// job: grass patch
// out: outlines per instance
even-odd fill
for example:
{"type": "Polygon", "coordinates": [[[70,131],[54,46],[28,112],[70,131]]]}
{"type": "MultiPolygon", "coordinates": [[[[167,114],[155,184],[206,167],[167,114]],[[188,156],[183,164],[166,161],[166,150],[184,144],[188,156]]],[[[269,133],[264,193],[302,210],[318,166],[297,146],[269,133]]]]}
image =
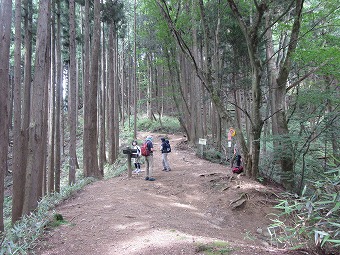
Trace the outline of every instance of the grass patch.
{"type": "Polygon", "coordinates": [[[51,228],[55,228],[61,225],[66,224],[69,222],[65,220],[64,220],[63,216],[61,214],[55,213],[53,216],[53,220],[52,220],[49,222],[47,227],[51,228]]]}
{"type": "Polygon", "coordinates": [[[198,244],[197,248],[196,246],[196,251],[197,253],[202,252],[204,252],[205,255],[226,255],[230,254],[233,250],[227,242],[219,241],[215,241],[215,242],[208,244],[198,244]]]}

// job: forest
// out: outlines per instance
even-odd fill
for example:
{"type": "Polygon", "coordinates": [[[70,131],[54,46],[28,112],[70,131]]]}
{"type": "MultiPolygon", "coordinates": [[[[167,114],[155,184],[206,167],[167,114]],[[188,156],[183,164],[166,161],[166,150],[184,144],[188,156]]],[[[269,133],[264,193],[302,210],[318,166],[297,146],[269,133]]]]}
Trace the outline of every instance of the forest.
{"type": "Polygon", "coordinates": [[[0,0],[0,158],[0,242],[4,242],[12,229],[25,218],[37,212],[42,200],[89,180],[108,178],[108,170],[117,167],[122,156],[122,151],[140,131],[183,134],[200,157],[210,161],[228,165],[234,144],[240,146],[245,175],[252,180],[279,185],[289,194],[289,199],[277,203],[286,215],[298,215],[299,234],[307,236],[319,247],[340,247],[340,116],[339,112],[340,100],[340,7],[337,0],[292,0],[102,0],[0,0]],[[207,143],[201,155],[199,139],[206,139],[207,143]],[[234,133],[232,139],[228,135],[231,129],[234,133]]]}

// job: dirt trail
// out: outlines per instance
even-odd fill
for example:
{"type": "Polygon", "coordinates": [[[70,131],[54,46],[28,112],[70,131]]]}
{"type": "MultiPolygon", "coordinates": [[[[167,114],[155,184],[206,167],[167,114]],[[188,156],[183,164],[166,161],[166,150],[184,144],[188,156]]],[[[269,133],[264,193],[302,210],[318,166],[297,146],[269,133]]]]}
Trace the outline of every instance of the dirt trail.
{"type": "Polygon", "coordinates": [[[144,181],[144,173],[128,179],[127,174],[105,181],[99,181],[87,186],[61,205],[56,209],[69,223],[47,232],[34,251],[35,254],[52,254],[153,255],[206,254],[201,244],[208,244],[218,240],[228,242],[232,255],[245,254],[288,254],[281,250],[275,249],[269,246],[265,234],[259,234],[260,230],[265,231],[270,221],[267,215],[272,211],[274,190],[249,180],[244,176],[232,175],[228,167],[208,162],[196,157],[192,151],[182,144],[183,140],[181,136],[173,135],[169,137],[172,145],[172,152],[169,156],[172,171],[168,172],[161,171],[161,155],[158,149],[160,144],[160,136],[154,135],[154,147],[158,150],[154,154],[154,175],[156,181],[144,181]],[[232,210],[231,202],[242,196],[244,204],[237,209],[232,210]]]}

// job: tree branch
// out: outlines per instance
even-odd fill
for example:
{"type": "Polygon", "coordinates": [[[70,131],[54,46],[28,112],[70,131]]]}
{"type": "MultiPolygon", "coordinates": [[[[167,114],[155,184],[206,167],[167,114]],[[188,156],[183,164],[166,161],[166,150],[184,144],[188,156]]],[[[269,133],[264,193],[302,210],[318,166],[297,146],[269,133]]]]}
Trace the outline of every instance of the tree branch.
{"type": "Polygon", "coordinates": [[[318,70],[322,67],[326,65],[330,60],[329,59],[327,60],[320,65],[314,68],[299,79],[286,88],[286,92],[290,91],[292,89],[298,85],[305,79],[307,78],[318,70]]]}

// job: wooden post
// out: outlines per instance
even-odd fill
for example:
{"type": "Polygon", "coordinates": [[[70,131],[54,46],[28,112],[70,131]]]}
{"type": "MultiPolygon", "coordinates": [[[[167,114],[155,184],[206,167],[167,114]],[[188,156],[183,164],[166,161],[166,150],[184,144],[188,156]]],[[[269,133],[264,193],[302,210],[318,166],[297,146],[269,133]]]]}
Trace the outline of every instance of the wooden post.
{"type": "Polygon", "coordinates": [[[123,149],[123,154],[126,154],[128,158],[127,157],[128,169],[128,178],[131,178],[132,176],[131,161],[132,156],[133,158],[132,154],[136,155],[137,151],[137,149],[130,149],[130,148],[128,145],[124,151],[123,149]]]}
{"type": "Polygon", "coordinates": [[[131,154],[128,154],[128,178],[131,178],[132,176],[131,161],[131,154]]]}

